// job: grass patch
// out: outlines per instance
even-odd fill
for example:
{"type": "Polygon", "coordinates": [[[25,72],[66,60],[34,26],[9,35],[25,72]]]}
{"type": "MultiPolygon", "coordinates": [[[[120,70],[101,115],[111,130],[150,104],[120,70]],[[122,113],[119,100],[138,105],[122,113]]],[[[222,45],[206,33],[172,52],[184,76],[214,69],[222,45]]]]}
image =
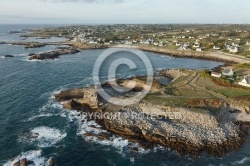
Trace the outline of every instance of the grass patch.
{"type": "Polygon", "coordinates": [[[219,115],[220,111],[221,113],[221,108],[210,108],[208,109],[211,114],[215,116],[219,115]]]}
{"type": "Polygon", "coordinates": [[[157,96],[153,94],[148,94],[143,100],[152,104],[159,105],[169,106],[174,107],[186,107],[188,102],[186,101],[189,99],[174,97],[167,97],[157,96]]]}
{"type": "Polygon", "coordinates": [[[193,112],[204,114],[208,114],[207,113],[205,110],[201,109],[191,108],[190,110],[193,112]]]}
{"type": "Polygon", "coordinates": [[[245,63],[243,64],[238,64],[237,67],[242,68],[246,68],[250,69],[250,63],[245,63]]]}
{"type": "Polygon", "coordinates": [[[175,84],[179,84],[186,81],[191,77],[189,76],[181,76],[175,80],[172,84],[175,85],[175,84]]]}
{"type": "Polygon", "coordinates": [[[216,90],[217,92],[222,94],[228,97],[233,97],[246,96],[250,96],[250,91],[241,89],[229,88],[222,88],[224,89],[220,89],[216,90]]]}

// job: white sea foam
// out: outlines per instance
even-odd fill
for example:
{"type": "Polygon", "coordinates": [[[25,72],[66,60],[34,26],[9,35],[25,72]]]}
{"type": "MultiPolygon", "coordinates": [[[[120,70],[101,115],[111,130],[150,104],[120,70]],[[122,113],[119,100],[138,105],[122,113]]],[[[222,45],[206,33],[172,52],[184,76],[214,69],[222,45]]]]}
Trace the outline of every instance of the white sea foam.
{"type": "Polygon", "coordinates": [[[88,132],[95,133],[93,134],[98,134],[102,132],[107,132],[104,130],[100,129],[101,125],[100,127],[95,121],[87,121],[86,116],[79,113],[80,112],[74,111],[70,111],[69,116],[70,123],[71,122],[75,121],[78,125],[77,133],[78,135],[82,135],[88,132]],[[92,126],[94,127],[89,127],[92,126]]]}
{"type": "MultiPolygon", "coordinates": [[[[131,148],[135,147],[138,149],[138,153],[148,153],[149,151],[139,147],[137,144],[130,143],[129,141],[124,139],[120,137],[112,136],[109,139],[105,140],[101,140],[94,136],[86,136],[83,134],[88,133],[92,133],[97,135],[101,133],[110,133],[106,130],[104,130],[94,121],[88,121],[85,115],[82,114],[76,111],[69,111],[65,109],[63,109],[63,104],[65,103],[59,103],[55,101],[54,97],[50,97],[47,104],[40,108],[39,110],[42,114],[30,118],[29,120],[33,120],[40,117],[53,116],[60,116],[65,117],[70,121],[68,122],[73,122],[77,124],[77,135],[81,136],[87,141],[95,142],[95,143],[107,146],[111,146],[116,147],[123,155],[124,153],[122,152],[126,152],[131,148]],[[61,113],[53,113],[47,111],[51,111],[51,107],[52,108],[60,109],[61,113]]],[[[50,144],[54,144],[59,140],[65,137],[66,135],[55,129],[48,129],[45,127],[41,127],[32,130],[33,133],[39,133],[39,136],[39,137],[34,140],[31,141],[36,142],[40,142],[40,145],[45,146],[47,145],[48,141],[45,140],[50,140],[50,144]],[[51,139],[51,135],[55,136],[55,139],[53,136],[51,139]],[[45,133],[49,131],[49,133],[45,134],[45,133]],[[41,134],[41,130],[43,134],[41,134]]],[[[91,78],[87,78],[81,82],[69,84],[62,86],[56,90],[51,93],[51,96],[54,96],[54,94],[57,94],[64,90],[69,86],[78,84],[83,82],[87,79],[91,78]]]]}
{"type": "Polygon", "coordinates": [[[3,166],[12,166],[17,162],[20,160],[24,159],[25,158],[29,161],[33,161],[34,163],[34,165],[32,166],[44,166],[46,162],[46,159],[43,157],[41,157],[41,152],[40,150],[36,150],[34,151],[30,151],[23,153],[15,158],[14,160],[6,162],[3,166]]]}
{"type": "Polygon", "coordinates": [[[18,56],[27,56],[27,54],[21,53],[22,54],[18,54],[18,56]]]}
{"type": "Polygon", "coordinates": [[[29,121],[33,121],[34,120],[41,117],[50,117],[54,115],[49,113],[47,114],[42,114],[31,117],[27,120],[25,122],[29,121]]]}
{"type": "Polygon", "coordinates": [[[246,165],[244,164],[248,161],[250,161],[250,158],[248,157],[246,157],[241,160],[233,162],[234,165],[246,165]]]}
{"type": "Polygon", "coordinates": [[[62,86],[61,86],[56,90],[55,90],[53,94],[57,94],[64,90],[71,88],[69,87],[74,87],[78,86],[82,87],[84,86],[88,87],[89,86],[88,83],[90,83],[92,81],[93,77],[86,77],[86,78],[78,82],[77,82],[66,84],[62,86]]]}
{"type": "Polygon", "coordinates": [[[30,57],[26,57],[25,55],[25,58],[20,59],[25,62],[45,62],[43,60],[33,59],[34,60],[29,60],[30,57]]]}
{"type": "Polygon", "coordinates": [[[39,112],[46,112],[50,109],[52,108],[57,109],[63,109],[63,105],[64,103],[63,102],[61,103],[54,102],[56,101],[52,98],[50,99],[49,99],[47,104],[46,104],[40,108],[39,107],[39,112]]]}
{"type": "Polygon", "coordinates": [[[45,117],[59,116],[65,118],[67,116],[66,113],[63,112],[59,114],[54,114],[50,113],[37,115],[29,118],[29,119],[22,121],[25,122],[33,121],[38,118],[45,117]]]}
{"type": "Polygon", "coordinates": [[[31,144],[37,144],[37,146],[42,147],[49,147],[53,146],[64,138],[65,138],[67,134],[60,131],[60,130],[53,128],[51,128],[43,126],[41,127],[34,128],[34,129],[30,131],[31,138],[30,136],[25,136],[20,140],[22,141],[26,141],[31,144]]]}
{"type": "Polygon", "coordinates": [[[151,151],[150,150],[146,150],[140,147],[138,144],[132,143],[127,140],[120,137],[112,136],[109,139],[105,140],[101,140],[99,139],[95,136],[86,136],[83,134],[88,133],[92,133],[97,135],[101,133],[110,133],[106,130],[104,130],[94,121],[87,121],[86,117],[78,112],[76,111],[70,111],[69,115],[68,113],[70,123],[71,122],[76,122],[78,127],[77,132],[78,135],[83,137],[86,141],[91,142],[92,142],[106,146],[111,146],[117,148],[119,153],[122,154],[124,154],[124,152],[129,151],[130,148],[134,148],[134,147],[138,149],[138,153],[142,154],[146,154],[151,151]]]}
{"type": "Polygon", "coordinates": [[[43,62],[43,60],[39,60],[35,59],[31,60],[27,59],[23,59],[23,61],[28,62],[43,62]]]}
{"type": "Polygon", "coordinates": [[[135,159],[136,158],[132,157],[131,156],[130,161],[133,165],[135,161],[135,159]]]}

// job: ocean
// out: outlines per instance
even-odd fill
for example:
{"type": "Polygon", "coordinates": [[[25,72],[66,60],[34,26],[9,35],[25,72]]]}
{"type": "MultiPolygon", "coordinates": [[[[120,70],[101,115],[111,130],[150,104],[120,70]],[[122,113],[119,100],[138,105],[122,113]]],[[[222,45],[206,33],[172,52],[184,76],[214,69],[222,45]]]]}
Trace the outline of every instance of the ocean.
{"type": "MultiPolygon", "coordinates": [[[[63,90],[78,87],[85,87],[93,84],[92,77],[93,67],[98,57],[104,50],[85,50],[73,55],[65,55],[56,60],[40,61],[29,61],[27,55],[30,53],[42,52],[56,49],[56,46],[48,46],[40,48],[26,49],[22,46],[16,46],[4,44],[0,44],[0,153],[0,165],[10,166],[12,161],[16,158],[26,158],[34,161],[36,166],[47,165],[47,161],[50,157],[54,157],[57,166],[205,166],[218,166],[239,165],[246,166],[250,165],[250,142],[246,142],[240,150],[233,152],[222,158],[209,157],[205,153],[196,159],[180,156],[177,153],[162,147],[158,147],[152,150],[146,150],[142,149],[138,152],[133,152],[127,147],[136,146],[126,140],[114,136],[110,141],[97,141],[94,139],[86,139],[83,135],[84,131],[93,130],[90,125],[97,125],[93,122],[83,122],[84,119],[79,119],[77,112],[64,110],[61,105],[54,100],[53,95],[63,90]],[[15,56],[14,58],[3,58],[7,54],[11,54],[15,56]],[[31,137],[38,133],[40,137],[31,137]]],[[[211,69],[223,63],[212,61],[172,57],[148,52],[144,52],[148,57],[153,66],[154,70],[159,69],[185,68],[196,69],[211,69]]],[[[145,66],[141,65],[142,61],[138,57],[121,52],[107,59],[100,74],[102,81],[107,80],[107,72],[111,63],[116,59],[125,57],[129,57],[138,67],[134,70],[128,70],[128,66],[121,66],[117,72],[117,76],[121,78],[125,78],[137,75],[142,75],[146,74],[145,66]]],[[[39,28],[53,25],[0,25],[0,41],[24,41],[16,34],[9,34],[8,31],[26,28],[39,28]]],[[[62,41],[67,39],[57,38],[52,38],[45,41],[62,41]]],[[[28,38],[27,41],[38,41],[42,39],[28,38]]]]}

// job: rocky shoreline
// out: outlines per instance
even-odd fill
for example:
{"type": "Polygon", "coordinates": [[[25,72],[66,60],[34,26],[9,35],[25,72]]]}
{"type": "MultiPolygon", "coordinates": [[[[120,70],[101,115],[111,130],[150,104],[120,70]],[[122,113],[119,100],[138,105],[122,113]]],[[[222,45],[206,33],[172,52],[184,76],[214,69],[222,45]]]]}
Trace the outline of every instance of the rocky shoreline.
{"type": "Polygon", "coordinates": [[[70,48],[64,48],[62,49],[61,49],[53,51],[46,52],[42,53],[34,54],[29,54],[29,56],[32,56],[28,59],[31,60],[43,60],[52,59],[59,58],[60,55],[74,54],[80,52],[78,49],[70,48]]]}
{"type": "MultiPolygon", "coordinates": [[[[204,152],[212,156],[223,156],[233,151],[240,149],[243,144],[246,140],[247,132],[247,128],[242,124],[230,118],[229,107],[223,107],[223,110],[219,116],[215,116],[210,114],[205,114],[194,112],[187,108],[173,107],[167,107],[159,105],[153,105],[150,103],[144,101],[128,106],[123,106],[115,105],[105,101],[100,96],[96,97],[99,103],[98,108],[93,109],[90,105],[82,100],[89,88],[83,89],[74,89],[61,92],[55,95],[56,101],[64,103],[64,108],[71,110],[76,110],[80,113],[79,116],[88,114],[89,115],[98,115],[98,118],[91,116],[86,117],[89,120],[93,120],[110,133],[99,133],[99,134],[88,132],[83,135],[87,137],[95,137],[100,140],[109,139],[112,134],[125,138],[132,142],[136,143],[145,149],[150,149],[159,145],[176,151],[181,155],[186,155],[192,157],[197,157],[204,152]],[[99,115],[117,115],[118,114],[119,118],[104,117],[99,115]],[[135,118],[136,114],[141,116],[135,118]]],[[[124,103],[127,100],[125,96],[118,95],[116,99],[114,99],[124,103]]],[[[106,82],[104,86],[108,86],[106,82]]],[[[137,94],[137,91],[132,92],[137,94]]],[[[152,90],[151,93],[155,93],[152,90]]]]}
{"type": "Polygon", "coordinates": [[[37,48],[44,47],[48,44],[44,43],[34,42],[11,42],[13,43],[9,43],[7,44],[18,45],[22,45],[26,48],[37,48]]]}
{"type": "Polygon", "coordinates": [[[43,47],[47,45],[67,45],[74,48],[82,50],[98,49],[115,48],[140,49],[139,50],[156,53],[158,54],[162,54],[175,57],[186,58],[191,58],[204,60],[208,60],[221,62],[230,63],[244,63],[249,62],[250,64],[250,59],[249,59],[242,57],[238,56],[240,55],[227,54],[220,52],[201,52],[187,51],[171,50],[164,48],[155,47],[149,46],[143,46],[139,45],[135,46],[125,45],[113,45],[93,44],[84,44],[84,43],[65,41],[67,42],[50,42],[46,43],[32,42],[0,42],[0,44],[22,45],[26,48],[36,48],[43,47]]]}

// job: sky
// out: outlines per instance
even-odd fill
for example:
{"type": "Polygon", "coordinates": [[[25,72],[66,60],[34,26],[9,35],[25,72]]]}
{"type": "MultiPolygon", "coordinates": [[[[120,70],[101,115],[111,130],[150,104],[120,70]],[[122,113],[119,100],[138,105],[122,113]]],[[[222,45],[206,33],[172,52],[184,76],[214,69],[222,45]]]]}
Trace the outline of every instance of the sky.
{"type": "Polygon", "coordinates": [[[156,24],[179,23],[223,23],[250,24],[250,0],[167,0],[0,0],[0,24],[119,24],[123,23],[126,24],[132,23],[130,24],[156,24]]]}

